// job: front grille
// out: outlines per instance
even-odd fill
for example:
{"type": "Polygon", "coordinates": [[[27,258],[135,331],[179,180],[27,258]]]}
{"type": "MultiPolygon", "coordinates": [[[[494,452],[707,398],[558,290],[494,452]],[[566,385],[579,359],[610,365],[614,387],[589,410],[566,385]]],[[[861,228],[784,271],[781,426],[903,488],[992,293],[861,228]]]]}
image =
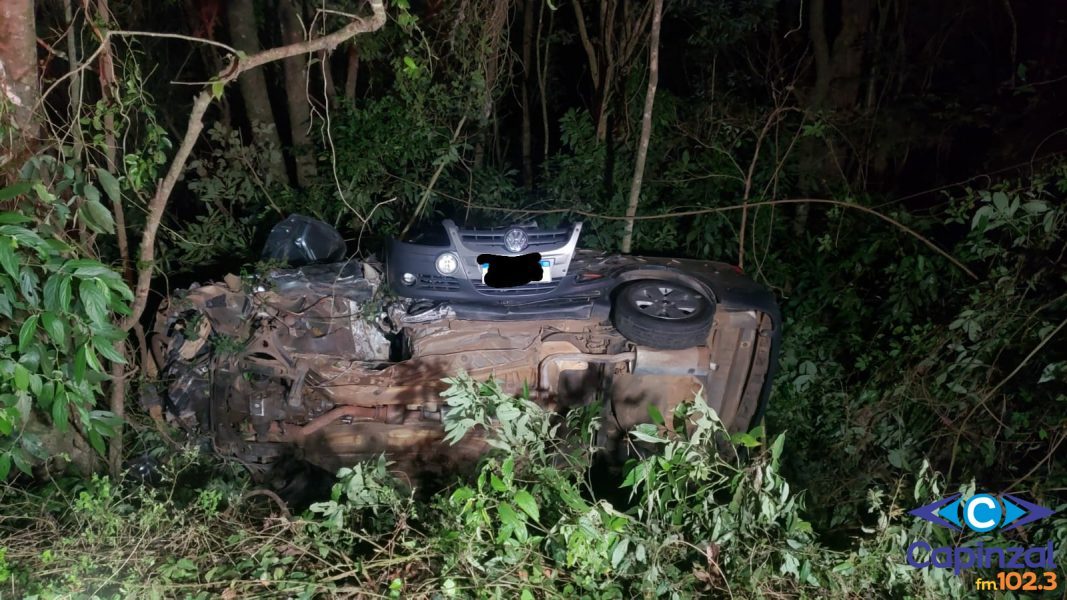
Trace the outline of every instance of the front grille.
{"type": "MultiPolygon", "coordinates": [[[[570,230],[541,231],[540,230],[526,230],[528,238],[528,250],[555,248],[563,245],[570,239],[570,230]]],[[[461,239],[464,244],[475,246],[504,248],[504,237],[507,230],[487,230],[481,231],[471,230],[460,232],[461,239]]]]}
{"type": "Polygon", "coordinates": [[[530,246],[538,245],[539,246],[556,246],[564,244],[569,238],[569,232],[565,231],[554,231],[550,232],[527,232],[530,246]]]}
{"type": "Polygon", "coordinates": [[[426,290],[441,291],[458,291],[460,286],[458,280],[452,277],[433,275],[428,275],[424,274],[419,276],[418,284],[418,288],[426,290]]]}
{"type": "Polygon", "coordinates": [[[560,285],[558,281],[551,282],[541,282],[531,283],[520,286],[501,288],[497,288],[491,287],[479,282],[472,282],[476,291],[484,295],[495,296],[512,296],[546,294],[554,290],[560,285]]]}
{"type": "Polygon", "coordinates": [[[461,234],[461,239],[465,242],[480,244],[492,244],[497,243],[502,244],[504,236],[504,232],[490,232],[469,232],[461,234]]]}

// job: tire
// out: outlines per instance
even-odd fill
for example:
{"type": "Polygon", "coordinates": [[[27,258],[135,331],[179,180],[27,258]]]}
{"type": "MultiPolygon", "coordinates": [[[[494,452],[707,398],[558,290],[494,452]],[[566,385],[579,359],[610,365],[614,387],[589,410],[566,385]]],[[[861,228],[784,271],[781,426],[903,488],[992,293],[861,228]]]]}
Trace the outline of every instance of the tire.
{"type": "Polygon", "coordinates": [[[681,349],[705,344],[714,316],[714,308],[710,300],[699,292],[689,287],[672,281],[646,279],[631,282],[620,288],[613,303],[612,320],[615,327],[623,336],[636,344],[661,349],[681,349]]]}

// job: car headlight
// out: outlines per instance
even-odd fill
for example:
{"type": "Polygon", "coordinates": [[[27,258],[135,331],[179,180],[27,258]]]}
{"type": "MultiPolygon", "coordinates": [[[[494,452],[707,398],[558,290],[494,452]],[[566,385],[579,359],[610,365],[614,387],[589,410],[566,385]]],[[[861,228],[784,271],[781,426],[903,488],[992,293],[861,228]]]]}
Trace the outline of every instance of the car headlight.
{"type": "Polygon", "coordinates": [[[449,251],[438,256],[435,262],[435,265],[439,273],[443,275],[450,275],[458,269],[459,265],[458,257],[449,251]]]}
{"type": "Polygon", "coordinates": [[[401,280],[404,285],[410,286],[416,284],[416,276],[411,273],[403,273],[401,280]]]}

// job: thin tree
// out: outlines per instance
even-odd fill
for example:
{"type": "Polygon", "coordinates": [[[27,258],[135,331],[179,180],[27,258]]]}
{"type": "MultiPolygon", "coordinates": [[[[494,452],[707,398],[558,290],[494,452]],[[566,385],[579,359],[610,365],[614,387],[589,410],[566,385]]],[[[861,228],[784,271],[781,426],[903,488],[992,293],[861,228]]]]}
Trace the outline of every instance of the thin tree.
{"type": "Polygon", "coordinates": [[[0,0],[0,103],[8,105],[11,111],[3,117],[10,120],[11,126],[1,128],[11,133],[0,141],[0,166],[12,160],[36,136],[37,130],[33,109],[38,98],[36,39],[34,4],[33,0],[0,0]]]}
{"type": "Polygon", "coordinates": [[[663,0],[655,0],[651,25],[650,46],[649,75],[642,121],[642,127],[635,164],[627,211],[621,249],[623,253],[630,253],[632,243],[634,220],[638,206],[652,125],[652,114],[658,80],[658,64],[659,44],[663,5],[663,0]]]}
{"type": "Polygon", "coordinates": [[[355,39],[348,45],[344,95],[347,100],[354,100],[356,96],[356,87],[358,76],[360,60],[359,49],[355,39]]]}
{"type": "MultiPolygon", "coordinates": [[[[283,60],[286,96],[292,139],[292,148],[296,166],[297,183],[302,187],[307,186],[316,174],[316,164],[314,150],[309,133],[311,125],[311,108],[308,93],[306,71],[306,57],[301,53],[283,60]]],[[[280,0],[279,5],[283,44],[297,44],[305,39],[304,30],[301,20],[301,5],[293,0],[280,0]]]]}
{"type": "Polygon", "coordinates": [[[533,10],[536,0],[525,0],[523,18],[522,55],[522,64],[523,70],[521,84],[522,112],[522,127],[521,134],[523,170],[523,182],[528,187],[533,187],[531,108],[530,109],[531,100],[530,85],[534,78],[534,65],[532,60],[534,23],[534,15],[533,10]]]}
{"type": "MultiPolygon", "coordinates": [[[[284,183],[290,183],[280,154],[281,142],[270,103],[264,69],[251,69],[241,74],[238,81],[249,123],[266,125],[264,129],[252,128],[258,141],[279,151],[276,157],[272,155],[270,165],[275,179],[284,183]]],[[[233,47],[249,56],[258,53],[261,49],[256,22],[254,2],[250,0],[231,0],[227,5],[227,14],[230,34],[233,47]]]]}

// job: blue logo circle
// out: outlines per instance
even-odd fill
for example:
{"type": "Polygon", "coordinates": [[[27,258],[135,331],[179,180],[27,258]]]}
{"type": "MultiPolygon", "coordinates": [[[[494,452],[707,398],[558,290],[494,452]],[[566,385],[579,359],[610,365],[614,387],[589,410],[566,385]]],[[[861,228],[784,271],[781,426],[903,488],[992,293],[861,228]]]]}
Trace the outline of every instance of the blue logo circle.
{"type": "Polygon", "coordinates": [[[967,501],[963,510],[963,520],[970,529],[977,532],[986,532],[995,529],[1001,521],[1003,513],[1003,506],[995,497],[989,494],[977,494],[967,501]]]}

